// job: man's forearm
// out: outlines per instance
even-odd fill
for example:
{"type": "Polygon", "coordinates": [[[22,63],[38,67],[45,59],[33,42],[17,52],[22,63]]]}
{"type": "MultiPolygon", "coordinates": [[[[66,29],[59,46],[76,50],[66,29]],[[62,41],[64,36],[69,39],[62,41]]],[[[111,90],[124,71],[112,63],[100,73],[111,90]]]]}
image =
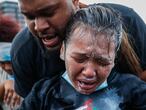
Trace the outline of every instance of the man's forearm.
{"type": "Polygon", "coordinates": [[[2,84],[4,83],[0,84],[0,100],[2,100],[4,95],[4,84],[2,84]]]}

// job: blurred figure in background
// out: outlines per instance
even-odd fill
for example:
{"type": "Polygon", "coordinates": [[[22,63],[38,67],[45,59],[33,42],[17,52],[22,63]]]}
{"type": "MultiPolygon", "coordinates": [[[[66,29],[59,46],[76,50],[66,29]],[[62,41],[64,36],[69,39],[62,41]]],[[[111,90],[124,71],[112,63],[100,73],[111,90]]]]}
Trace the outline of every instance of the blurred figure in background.
{"type": "Polygon", "coordinates": [[[14,81],[12,69],[10,53],[11,43],[15,35],[19,32],[20,28],[19,23],[11,18],[0,13],[0,93],[1,105],[4,110],[8,110],[16,107],[16,106],[20,105],[20,99],[21,99],[19,95],[18,96],[14,89],[14,81]]]}
{"type": "Polygon", "coordinates": [[[8,16],[3,15],[0,11],[0,42],[12,42],[12,41],[15,36],[20,30],[20,25],[17,21],[13,19],[8,16]]]}

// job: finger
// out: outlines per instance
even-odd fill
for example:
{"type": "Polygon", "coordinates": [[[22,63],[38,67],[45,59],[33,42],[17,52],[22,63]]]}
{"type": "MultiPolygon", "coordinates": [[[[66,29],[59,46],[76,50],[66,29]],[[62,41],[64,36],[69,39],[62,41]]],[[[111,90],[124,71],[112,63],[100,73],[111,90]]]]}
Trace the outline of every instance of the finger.
{"type": "Polygon", "coordinates": [[[4,96],[4,103],[7,99],[8,95],[9,92],[9,89],[5,89],[4,96]]]}
{"type": "Polygon", "coordinates": [[[18,105],[20,105],[20,98],[16,93],[12,95],[14,96],[13,97],[11,101],[11,105],[14,107],[18,105]]]}
{"type": "Polygon", "coordinates": [[[7,103],[9,105],[12,99],[14,91],[13,93],[13,91],[9,91],[6,97],[7,97],[5,101],[5,103],[7,103]]]}

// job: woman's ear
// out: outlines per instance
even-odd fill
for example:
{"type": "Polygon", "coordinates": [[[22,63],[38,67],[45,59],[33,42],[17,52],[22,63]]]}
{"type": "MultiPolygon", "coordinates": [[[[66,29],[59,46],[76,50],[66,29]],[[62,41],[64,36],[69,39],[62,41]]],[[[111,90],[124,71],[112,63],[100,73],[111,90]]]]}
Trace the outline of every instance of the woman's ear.
{"type": "Polygon", "coordinates": [[[63,43],[60,50],[60,57],[63,61],[64,59],[64,57],[65,53],[64,55],[65,51],[65,48],[64,43],[63,43]]]}

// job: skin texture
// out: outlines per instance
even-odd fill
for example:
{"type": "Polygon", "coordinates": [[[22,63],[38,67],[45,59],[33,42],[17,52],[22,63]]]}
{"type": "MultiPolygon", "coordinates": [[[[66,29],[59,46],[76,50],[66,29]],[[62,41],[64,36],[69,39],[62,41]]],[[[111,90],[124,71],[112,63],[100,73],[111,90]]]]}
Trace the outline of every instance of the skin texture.
{"type": "Polygon", "coordinates": [[[66,69],[68,73],[70,79],[75,89],[79,92],[83,94],[89,94],[95,91],[98,86],[106,80],[110,73],[114,65],[115,53],[115,45],[113,41],[114,40],[108,40],[105,36],[104,34],[97,34],[96,38],[91,34],[87,31],[84,31],[84,33],[79,33],[77,28],[75,30],[71,36],[69,41],[66,46],[64,45],[62,46],[61,53],[61,58],[65,61],[66,69]]]}
{"type": "Polygon", "coordinates": [[[1,101],[4,94],[4,88],[3,84],[0,84],[0,99],[1,101]]]}
{"type": "Polygon", "coordinates": [[[60,48],[61,46],[62,41],[64,38],[64,30],[68,20],[73,13],[77,10],[79,6],[78,7],[79,3],[78,0],[19,0],[19,3],[20,9],[22,13],[25,17],[26,22],[30,31],[31,31],[33,35],[40,39],[40,40],[44,45],[47,49],[48,51],[52,51],[60,48]]]}
{"type": "Polygon", "coordinates": [[[20,105],[20,101],[21,99],[19,95],[15,92],[14,87],[14,81],[12,80],[6,80],[4,83],[4,89],[5,89],[3,101],[9,105],[11,106],[9,107],[13,107],[12,108],[18,105],[20,105]]]}

